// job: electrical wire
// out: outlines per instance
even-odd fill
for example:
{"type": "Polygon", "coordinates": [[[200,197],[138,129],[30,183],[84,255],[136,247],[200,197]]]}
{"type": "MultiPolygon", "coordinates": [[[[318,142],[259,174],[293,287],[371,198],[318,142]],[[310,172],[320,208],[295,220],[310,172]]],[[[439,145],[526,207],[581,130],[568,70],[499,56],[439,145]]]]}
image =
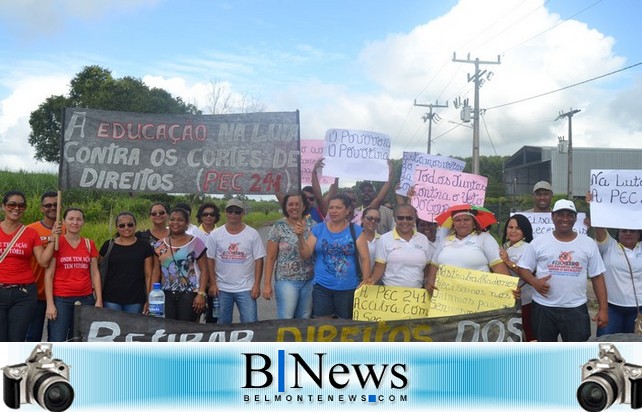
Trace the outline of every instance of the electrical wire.
{"type": "Polygon", "coordinates": [[[584,84],[618,73],[638,66],[642,65],[642,62],[639,62],[632,65],[598,76],[567,86],[551,91],[540,94],[533,96],[502,104],[490,107],[484,110],[491,110],[516,104],[531,100],[548,95],[562,91],[584,84]]]}

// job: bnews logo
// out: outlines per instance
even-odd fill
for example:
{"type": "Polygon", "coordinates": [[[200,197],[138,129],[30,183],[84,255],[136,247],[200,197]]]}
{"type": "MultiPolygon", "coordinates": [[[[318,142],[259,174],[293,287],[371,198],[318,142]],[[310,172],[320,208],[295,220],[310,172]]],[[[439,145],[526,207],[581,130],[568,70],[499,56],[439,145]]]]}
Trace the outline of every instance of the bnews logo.
{"type": "Polygon", "coordinates": [[[315,353],[307,358],[298,353],[287,353],[283,350],[278,350],[275,359],[265,353],[242,353],[245,362],[244,369],[245,373],[243,389],[265,389],[276,385],[278,394],[271,396],[264,391],[260,394],[244,395],[244,401],[264,402],[285,401],[289,402],[360,401],[368,402],[406,400],[408,396],[404,393],[391,395],[389,391],[400,391],[406,389],[409,383],[406,363],[347,363],[330,361],[327,353],[315,353]],[[339,391],[328,396],[307,391],[335,388],[339,391]],[[378,391],[387,391],[388,395],[377,393],[362,393],[362,391],[378,391]],[[288,391],[288,395],[280,395],[288,391]],[[356,395],[355,390],[361,392],[356,395]],[[353,390],[348,394],[347,390],[353,390]]]}

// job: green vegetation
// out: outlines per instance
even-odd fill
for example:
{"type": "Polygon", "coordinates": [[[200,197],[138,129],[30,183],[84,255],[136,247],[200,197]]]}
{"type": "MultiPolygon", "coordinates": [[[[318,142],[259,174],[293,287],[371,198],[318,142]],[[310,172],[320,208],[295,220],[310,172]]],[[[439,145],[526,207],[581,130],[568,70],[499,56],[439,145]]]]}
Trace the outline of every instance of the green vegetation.
{"type": "MultiPolygon", "coordinates": [[[[132,195],[125,193],[79,190],[71,190],[63,193],[63,210],[67,207],[79,207],[84,211],[86,222],[82,235],[92,239],[97,243],[98,247],[115,233],[114,217],[122,211],[130,211],[138,218],[138,230],[146,230],[150,225],[148,214],[151,204],[157,202],[162,202],[171,206],[180,203],[187,203],[191,205],[193,214],[192,223],[196,224],[196,212],[200,204],[207,202],[213,202],[223,209],[225,203],[224,199],[200,195],[182,195],[150,194],[132,195]]],[[[40,196],[46,191],[57,191],[58,185],[57,175],[49,173],[20,172],[0,171],[0,189],[3,194],[10,190],[18,190],[24,193],[27,199],[27,208],[23,219],[23,223],[30,223],[43,218],[40,209],[40,196]]],[[[249,209],[249,213],[244,219],[247,224],[256,228],[268,225],[282,217],[281,209],[276,200],[270,201],[255,201],[244,198],[249,209]]],[[[219,224],[225,222],[225,216],[223,212],[219,224]]]]}

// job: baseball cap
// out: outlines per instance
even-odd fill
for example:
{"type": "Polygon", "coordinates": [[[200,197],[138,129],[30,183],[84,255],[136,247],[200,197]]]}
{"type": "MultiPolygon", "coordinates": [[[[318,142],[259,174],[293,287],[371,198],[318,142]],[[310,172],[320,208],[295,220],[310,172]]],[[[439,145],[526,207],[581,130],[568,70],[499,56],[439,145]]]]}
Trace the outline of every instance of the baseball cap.
{"type": "Polygon", "coordinates": [[[553,190],[551,184],[546,181],[540,181],[536,183],[533,188],[533,193],[534,193],[538,190],[542,189],[547,190],[551,192],[553,192],[553,190]]]}
{"type": "Polygon", "coordinates": [[[243,201],[239,199],[233,198],[232,197],[226,204],[225,209],[227,209],[231,207],[236,207],[240,208],[245,211],[245,205],[243,201]]]}
{"type": "Polygon", "coordinates": [[[568,210],[577,213],[576,207],[572,201],[564,199],[563,199],[556,201],[552,210],[552,212],[555,212],[563,210],[568,210]]]}

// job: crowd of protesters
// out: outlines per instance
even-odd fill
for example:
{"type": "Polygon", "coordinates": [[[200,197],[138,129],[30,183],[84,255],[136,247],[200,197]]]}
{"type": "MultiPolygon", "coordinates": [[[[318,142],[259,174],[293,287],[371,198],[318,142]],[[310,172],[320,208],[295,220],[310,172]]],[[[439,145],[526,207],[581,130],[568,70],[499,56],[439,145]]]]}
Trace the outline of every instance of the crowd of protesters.
{"type": "Polygon", "coordinates": [[[364,283],[426,289],[431,295],[437,288],[439,267],[444,264],[521,278],[515,296],[520,298],[524,341],[586,341],[591,335],[586,279],[590,279],[599,306],[594,318],[600,334],[631,333],[642,296],[642,253],[640,249],[640,230],[618,229],[615,238],[604,228],[595,228],[595,240],[573,230],[578,214],[574,202],[560,199],[552,206],[553,192],[549,182],[538,182],[533,189],[533,208],[525,213],[548,213],[555,227],[552,231],[534,238],[530,220],[520,213],[513,214],[505,221],[501,245],[492,237],[474,209],[454,210],[438,234],[437,223],[420,220],[410,198],[398,197],[394,210],[383,204],[394,179],[393,172],[378,194],[371,182],[360,183],[357,190],[338,190],[338,179],[323,196],[316,174],[323,165],[323,158],[314,166],[311,185],[298,192],[278,195],[284,217],[270,228],[266,248],[257,231],[243,222],[247,209],[245,202],[233,198],[224,203],[225,224],[217,226],[222,213],[215,202],[201,204],[195,216],[199,226],[191,224],[191,206],[184,204],[170,206],[154,202],[149,211],[149,229],[137,232],[137,218],[126,210],[116,216],[117,234],[98,249],[92,240],[80,236],[85,214],[79,208],[67,208],[62,222],[55,222],[55,211],[60,201],[55,192],[44,193],[40,200],[41,220],[26,226],[22,222],[27,200],[21,192],[10,191],[1,199],[4,218],[0,223],[0,341],[41,341],[45,329],[49,341],[72,340],[74,305],[82,304],[144,315],[148,313],[147,297],[154,282],[160,282],[166,298],[166,317],[182,321],[232,323],[235,306],[241,322],[257,322],[260,317],[256,299],[276,300],[277,318],[351,318],[355,290],[364,283]],[[212,318],[208,309],[216,298],[221,303],[218,318],[212,318]]]}

